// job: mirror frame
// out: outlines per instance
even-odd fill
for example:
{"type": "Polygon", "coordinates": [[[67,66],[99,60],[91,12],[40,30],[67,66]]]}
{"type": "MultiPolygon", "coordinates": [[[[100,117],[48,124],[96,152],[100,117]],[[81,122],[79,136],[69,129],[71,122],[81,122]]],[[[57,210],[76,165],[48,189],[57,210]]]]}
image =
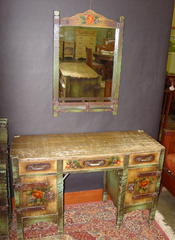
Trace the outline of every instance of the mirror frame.
{"type": "Polygon", "coordinates": [[[52,89],[53,87],[52,99],[53,115],[54,117],[58,116],[60,112],[93,112],[110,111],[114,114],[117,114],[118,107],[119,93],[120,79],[122,56],[123,37],[124,21],[124,16],[120,17],[119,22],[109,19],[97,13],[92,10],[88,10],[82,13],[79,13],[71,17],[60,19],[60,11],[54,11],[54,41],[53,46],[54,44],[53,63],[53,84],[52,89]],[[115,29],[115,44],[113,66],[112,89],[111,93],[111,97],[97,98],[98,97],[89,100],[89,98],[80,98],[78,102],[71,102],[66,99],[59,98],[59,39],[60,27],[64,26],[82,27],[99,28],[110,28],[115,29]]]}

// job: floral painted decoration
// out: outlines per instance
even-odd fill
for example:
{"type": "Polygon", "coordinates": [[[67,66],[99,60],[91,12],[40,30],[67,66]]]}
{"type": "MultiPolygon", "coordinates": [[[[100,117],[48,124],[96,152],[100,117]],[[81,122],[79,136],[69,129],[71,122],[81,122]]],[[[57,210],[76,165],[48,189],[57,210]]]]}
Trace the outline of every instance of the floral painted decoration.
{"type": "Polygon", "coordinates": [[[42,186],[35,187],[30,190],[27,191],[27,195],[29,196],[28,201],[28,203],[30,206],[41,205],[45,204],[46,202],[54,199],[55,197],[54,191],[53,193],[51,190],[51,185],[50,187],[48,183],[47,183],[42,186]]]}
{"type": "Polygon", "coordinates": [[[71,169],[71,168],[75,169],[78,168],[82,168],[82,167],[79,162],[80,161],[74,160],[70,161],[72,160],[68,161],[67,160],[65,168],[67,169],[71,169]]]}
{"type": "Polygon", "coordinates": [[[152,184],[155,182],[154,179],[154,177],[143,177],[138,179],[133,183],[129,183],[128,186],[128,191],[131,192],[139,193],[140,194],[149,192],[150,189],[152,184]]]}
{"type": "Polygon", "coordinates": [[[114,156],[110,158],[109,161],[109,165],[114,165],[122,163],[121,162],[120,158],[118,156],[114,156]]]}
{"type": "Polygon", "coordinates": [[[70,160],[66,162],[65,169],[78,169],[86,167],[90,167],[90,163],[97,163],[97,166],[105,166],[103,165],[108,166],[119,165],[121,162],[120,158],[117,156],[113,156],[106,160],[95,160],[83,161],[85,162],[76,160],[70,160]],[[99,162],[99,165],[98,164],[99,162]]]}
{"type": "Polygon", "coordinates": [[[83,24],[95,24],[99,23],[100,19],[99,21],[99,16],[90,14],[86,14],[88,15],[81,15],[80,17],[82,25],[83,24]]]}
{"type": "Polygon", "coordinates": [[[136,190],[140,193],[144,193],[151,187],[149,186],[153,184],[153,177],[144,177],[140,179],[139,180],[137,183],[137,189],[136,190]]]}

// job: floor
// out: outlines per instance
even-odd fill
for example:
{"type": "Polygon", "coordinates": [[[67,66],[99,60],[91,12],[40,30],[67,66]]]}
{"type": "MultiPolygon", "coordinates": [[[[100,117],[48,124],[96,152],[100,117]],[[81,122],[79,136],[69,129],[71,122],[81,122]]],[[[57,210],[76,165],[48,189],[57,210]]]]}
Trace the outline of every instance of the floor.
{"type": "Polygon", "coordinates": [[[174,240],[175,238],[175,197],[168,192],[164,187],[161,193],[160,193],[157,212],[156,220],[164,231],[166,232],[170,240],[174,240]],[[160,213],[161,215],[158,214],[160,213]]]}

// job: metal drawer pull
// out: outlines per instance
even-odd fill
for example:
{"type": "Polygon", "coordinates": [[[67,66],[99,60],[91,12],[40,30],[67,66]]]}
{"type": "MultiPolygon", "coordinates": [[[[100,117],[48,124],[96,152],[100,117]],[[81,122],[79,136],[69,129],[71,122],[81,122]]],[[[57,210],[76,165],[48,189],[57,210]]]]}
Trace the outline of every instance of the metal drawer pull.
{"type": "Polygon", "coordinates": [[[100,166],[100,163],[94,164],[96,163],[92,164],[94,163],[90,163],[89,166],[100,166]]]}
{"type": "Polygon", "coordinates": [[[92,161],[86,161],[84,162],[85,166],[95,167],[99,166],[103,166],[105,163],[105,161],[103,160],[96,160],[92,161]]]}
{"type": "Polygon", "coordinates": [[[153,161],[155,156],[152,154],[148,154],[150,155],[140,156],[136,156],[134,159],[134,161],[142,163],[140,162],[152,162],[153,161]]]}
{"type": "Polygon", "coordinates": [[[149,197],[153,197],[154,198],[158,196],[158,193],[156,192],[152,192],[154,193],[148,193],[136,195],[132,197],[134,200],[141,199],[149,197]]]}
{"type": "Polygon", "coordinates": [[[47,182],[43,182],[27,183],[19,183],[21,182],[17,183],[13,185],[15,190],[18,191],[25,191],[35,188],[44,188],[48,186],[50,184],[47,182]]]}
{"type": "Polygon", "coordinates": [[[29,171],[41,171],[50,169],[51,165],[50,167],[50,163],[36,163],[32,164],[26,165],[26,170],[29,171]]]}
{"type": "Polygon", "coordinates": [[[161,172],[159,171],[154,171],[150,172],[144,172],[138,173],[138,177],[145,177],[154,176],[158,177],[161,176],[161,172]]]}
{"type": "Polygon", "coordinates": [[[20,215],[20,213],[28,211],[33,211],[44,210],[47,208],[44,206],[34,206],[30,207],[18,208],[16,209],[17,213],[19,213],[20,215]]]}

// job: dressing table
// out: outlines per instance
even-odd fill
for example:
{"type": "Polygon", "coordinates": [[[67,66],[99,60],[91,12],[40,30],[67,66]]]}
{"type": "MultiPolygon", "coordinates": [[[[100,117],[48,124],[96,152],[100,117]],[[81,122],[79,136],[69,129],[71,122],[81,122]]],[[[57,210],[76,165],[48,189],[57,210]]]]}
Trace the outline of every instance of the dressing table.
{"type": "Polygon", "coordinates": [[[125,213],[139,209],[148,209],[150,213],[149,216],[149,222],[154,219],[158,198],[162,167],[164,156],[164,147],[148,135],[143,131],[129,131],[125,132],[102,132],[94,133],[60,134],[43,135],[15,136],[12,143],[10,156],[13,170],[13,181],[15,201],[15,205],[17,216],[17,229],[18,239],[24,239],[27,233],[37,228],[43,229],[47,228],[47,232],[51,232],[54,227],[57,232],[64,232],[64,223],[63,196],[64,180],[69,174],[73,174],[102,171],[104,172],[104,186],[103,201],[107,200],[107,193],[110,194],[112,201],[117,208],[116,219],[116,227],[120,227],[125,213]]]}

